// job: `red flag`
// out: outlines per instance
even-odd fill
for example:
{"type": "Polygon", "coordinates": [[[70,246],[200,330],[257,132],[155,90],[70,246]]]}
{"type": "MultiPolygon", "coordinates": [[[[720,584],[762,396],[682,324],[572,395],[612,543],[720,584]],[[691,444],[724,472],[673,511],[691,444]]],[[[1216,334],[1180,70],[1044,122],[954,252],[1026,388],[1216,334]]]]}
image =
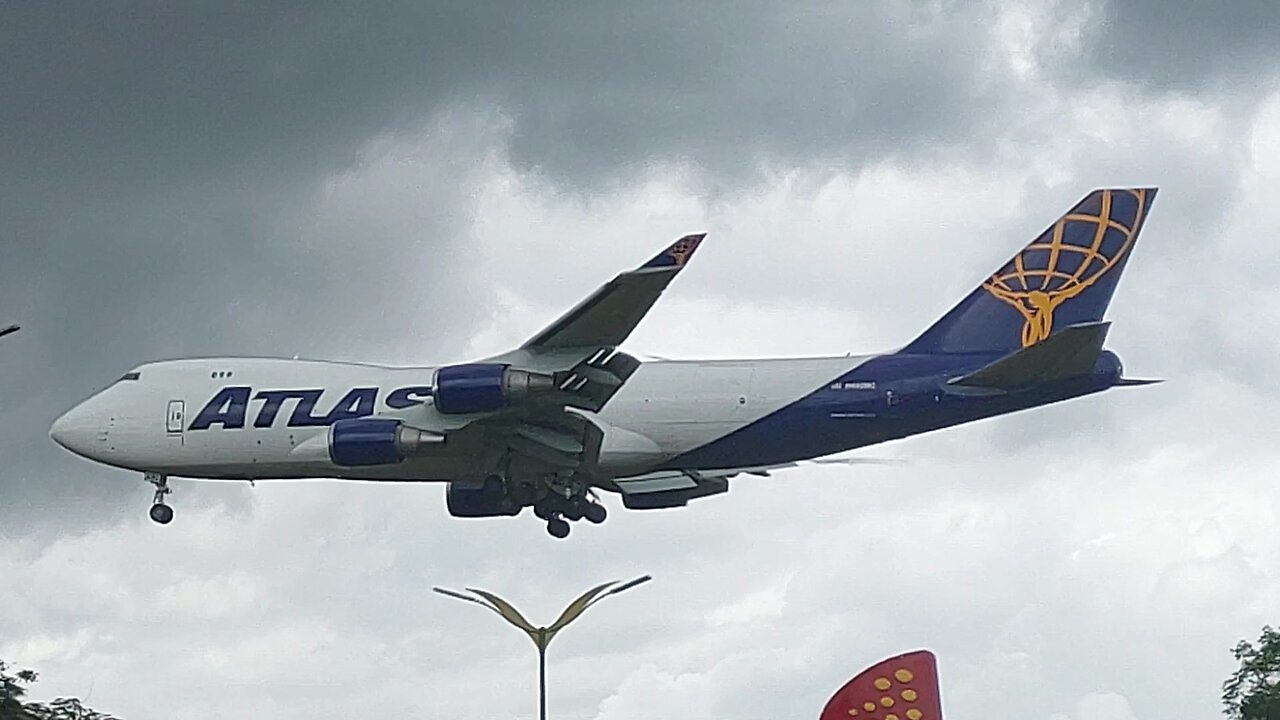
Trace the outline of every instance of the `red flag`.
{"type": "Polygon", "coordinates": [[[936,658],[931,652],[921,650],[890,658],[863,671],[838,690],[829,701],[820,716],[821,720],[938,720],[942,717],[936,658]]]}

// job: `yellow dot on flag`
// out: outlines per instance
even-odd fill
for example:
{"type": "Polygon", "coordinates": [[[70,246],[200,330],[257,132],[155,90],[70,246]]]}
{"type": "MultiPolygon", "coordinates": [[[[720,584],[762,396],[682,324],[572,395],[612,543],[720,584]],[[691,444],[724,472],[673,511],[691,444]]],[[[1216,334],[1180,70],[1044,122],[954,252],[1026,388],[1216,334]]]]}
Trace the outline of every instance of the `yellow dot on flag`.
{"type": "Polygon", "coordinates": [[[870,713],[876,709],[876,705],[871,702],[864,703],[864,709],[870,713]]]}
{"type": "Polygon", "coordinates": [[[899,720],[897,715],[895,714],[890,713],[890,714],[885,715],[884,720],[899,720]]]}
{"type": "Polygon", "coordinates": [[[908,720],[919,720],[923,717],[923,713],[919,709],[911,708],[906,713],[908,720]]]}
{"type": "Polygon", "coordinates": [[[914,702],[918,696],[915,690],[909,689],[905,689],[901,694],[902,699],[908,702],[914,702]]]}
{"type": "Polygon", "coordinates": [[[906,683],[914,679],[914,675],[908,670],[904,668],[898,670],[894,673],[894,677],[901,682],[906,683]]]}
{"type": "Polygon", "coordinates": [[[886,708],[892,707],[895,703],[894,698],[886,696],[881,698],[880,703],[886,708]]]}
{"type": "Polygon", "coordinates": [[[851,716],[856,716],[859,714],[857,709],[853,708],[848,711],[848,715],[851,716]]]}
{"type": "Polygon", "coordinates": [[[875,688],[882,691],[889,689],[891,686],[891,682],[886,678],[877,678],[874,682],[875,688]]]}

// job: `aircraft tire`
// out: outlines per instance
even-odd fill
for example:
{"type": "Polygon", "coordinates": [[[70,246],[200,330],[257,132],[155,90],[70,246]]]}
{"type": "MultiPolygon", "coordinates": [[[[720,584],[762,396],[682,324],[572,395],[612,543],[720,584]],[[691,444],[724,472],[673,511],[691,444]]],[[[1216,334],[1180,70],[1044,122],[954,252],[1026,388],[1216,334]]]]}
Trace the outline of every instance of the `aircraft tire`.
{"type": "Polygon", "coordinates": [[[585,509],[583,515],[587,520],[593,524],[600,524],[604,522],[607,517],[607,509],[603,505],[596,503],[589,503],[585,509]]]}
{"type": "Polygon", "coordinates": [[[174,513],[171,507],[162,503],[157,503],[152,506],[149,512],[150,518],[155,522],[162,525],[167,525],[172,521],[174,513]]]}
{"type": "Polygon", "coordinates": [[[550,535],[559,539],[566,538],[570,532],[570,527],[568,522],[560,518],[553,518],[547,522],[547,530],[550,535]]]}

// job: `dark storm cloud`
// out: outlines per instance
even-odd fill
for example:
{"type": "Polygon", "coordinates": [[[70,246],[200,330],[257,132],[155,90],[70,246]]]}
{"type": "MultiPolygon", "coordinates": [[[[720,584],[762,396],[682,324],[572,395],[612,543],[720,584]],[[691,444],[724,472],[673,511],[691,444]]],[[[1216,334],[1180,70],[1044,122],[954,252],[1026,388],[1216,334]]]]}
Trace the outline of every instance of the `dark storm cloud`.
{"type": "Polygon", "coordinates": [[[354,144],[375,132],[417,125],[423,115],[446,101],[484,97],[497,101],[516,119],[515,152],[524,162],[558,172],[608,174],[627,165],[676,158],[722,168],[749,169],[759,158],[834,154],[844,158],[900,152],[931,140],[966,137],[997,97],[981,73],[992,46],[977,6],[884,2],[850,6],[718,2],[699,3],[405,3],[366,10],[306,3],[291,8],[211,5],[119,8],[39,4],[11,6],[0,36],[5,165],[22,169],[22,184],[44,190],[113,179],[151,186],[223,172],[274,175],[323,170],[349,161],[354,144]]]}
{"type": "Polygon", "coordinates": [[[1270,0],[1243,0],[1229,3],[1171,2],[1164,0],[1108,0],[1101,7],[1086,45],[1086,60],[1108,76],[1142,83],[1158,89],[1190,90],[1210,86],[1252,94],[1260,77],[1280,67],[1280,5],[1270,0]]]}

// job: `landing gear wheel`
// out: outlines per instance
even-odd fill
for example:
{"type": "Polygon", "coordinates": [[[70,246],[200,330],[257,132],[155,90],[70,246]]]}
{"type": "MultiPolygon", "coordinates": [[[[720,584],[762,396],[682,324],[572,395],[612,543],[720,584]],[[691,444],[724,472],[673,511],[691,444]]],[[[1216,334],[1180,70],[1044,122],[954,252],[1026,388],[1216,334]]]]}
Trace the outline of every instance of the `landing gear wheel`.
{"type": "Polygon", "coordinates": [[[153,504],[149,512],[150,518],[155,522],[162,525],[170,523],[173,518],[173,509],[164,503],[164,497],[172,492],[167,483],[167,476],[157,473],[144,473],[144,480],[157,488],[153,497],[153,504]]]}
{"type": "Polygon", "coordinates": [[[566,520],[575,522],[584,518],[584,507],[585,503],[580,501],[575,501],[569,503],[565,508],[563,515],[566,520]]]}
{"type": "Polygon", "coordinates": [[[602,524],[607,517],[607,510],[603,505],[596,503],[588,503],[585,508],[583,515],[591,524],[602,524]]]}
{"type": "Polygon", "coordinates": [[[173,509],[168,505],[161,503],[157,503],[150,508],[149,515],[152,520],[157,523],[163,525],[167,525],[172,521],[174,513],[173,509]]]}
{"type": "Polygon", "coordinates": [[[547,526],[547,532],[555,538],[562,539],[568,536],[570,532],[570,527],[568,522],[561,518],[553,518],[548,521],[547,526]]]}

